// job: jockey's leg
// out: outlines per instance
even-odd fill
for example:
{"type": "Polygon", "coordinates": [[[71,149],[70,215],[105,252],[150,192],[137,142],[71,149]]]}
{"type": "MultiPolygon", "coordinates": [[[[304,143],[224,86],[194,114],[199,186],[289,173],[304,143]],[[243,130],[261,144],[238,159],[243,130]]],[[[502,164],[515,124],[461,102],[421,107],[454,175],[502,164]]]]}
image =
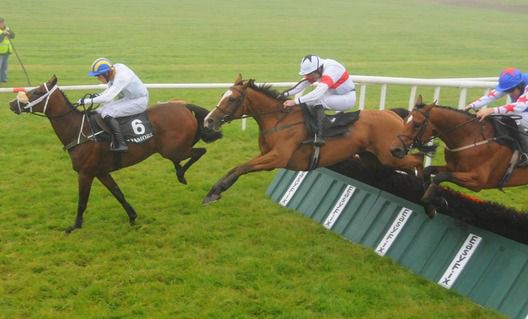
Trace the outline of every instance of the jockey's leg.
{"type": "Polygon", "coordinates": [[[108,115],[103,118],[112,131],[113,135],[113,141],[111,149],[113,151],[119,152],[123,152],[128,150],[128,146],[127,146],[122,133],[121,128],[118,121],[114,118],[108,115]]]}
{"type": "Polygon", "coordinates": [[[133,115],[140,113],[146,110],[148,102],[148,97],[141,97],[136,99],[129,99],[123,98],[106,104],[98,109],[97,110],[112,131],[113,137],[113,144],[111,148],[112,151],[127,151],[128,147],[124,139],[119,123],[115,118],[133,115]]]}
{"type": "Polygon", "coordinates": [[[528,137],[527,128],[523,125],[522,124],[518,126],[517,139],[519,143],[520,149],[521,154],[519,159],[518,166],[524,166],[528,165],[528,137]]]}
{"type": "Polygon", "coordinates": [[[323,106],[321,105],[314,105],[313,109],[315,113],[317,128],[317,132],[314,138],[314,145],[319,146],[323,145],[325,144],[325,140],[323,138],[323,123],[325,116],[325,110],[323,106]]]}

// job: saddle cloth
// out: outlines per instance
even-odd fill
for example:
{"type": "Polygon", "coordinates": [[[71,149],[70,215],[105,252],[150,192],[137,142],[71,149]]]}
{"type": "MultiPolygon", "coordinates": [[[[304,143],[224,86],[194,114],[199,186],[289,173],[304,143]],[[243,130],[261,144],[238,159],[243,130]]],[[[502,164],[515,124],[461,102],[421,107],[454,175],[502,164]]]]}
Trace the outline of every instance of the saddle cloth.
{"type": "MultiPolygon", "coordinates": [[[[135,143],[140,144],[145,142],[154,136],[153,130],[146,111],[141,113],[124,117],[116,118],[120,125],[123,136],[127,143],[135,143]]],[[[98,112],[91,112],[88,117],[95,136],[98,141],[111,141],[112,137],[110,128],[106,124],[98,112]]]]}
{"type": "MultiPolygon", "coordinates": [[[[341,112],[331,115],[326,115],[323,124],[323,137],[333,137],[342,136],[348,132],[349,126],[356,122],[359,118],[360,111],[343,113],[341,112]]],[[[312,114],[311,108],[304,105],[302,105],[301,108],[302,109],[305,121],[305,128],[309,135],[314,135],[317,130],[317,125],[314,114],[312,114]]]]}

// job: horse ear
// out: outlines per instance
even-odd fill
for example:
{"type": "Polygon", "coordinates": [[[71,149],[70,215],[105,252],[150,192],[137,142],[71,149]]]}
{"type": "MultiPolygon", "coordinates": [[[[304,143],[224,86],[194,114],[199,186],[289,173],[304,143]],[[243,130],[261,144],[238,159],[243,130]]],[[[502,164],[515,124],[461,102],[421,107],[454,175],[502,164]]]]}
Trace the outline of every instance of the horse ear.
{"type": "Polygon", "coordinates": [[[240,74],[238,74],[237,78],[236,78],[234,83],[235,85],[239,85],[242,84],[242,75],[240,74]]]}
{"type": "Polygon", "coordinates": [[[415,104],[415,106],[419,107],[417,106],[422,106],[423,104],[423,98],[422,98],[421,94],[419,94],[415,104]]]}
{"type": "Polygon", "coordinates": [[[244,88],[246,88],[250,86],[253,86],[254,85],[254,81],[256,80],[253,79],[248,80],[245,84],[244,82],[244,88]]]}
{"type": "Polygon", "coordinates": [[[48,82],[49,86],[53,86],[56,85],[58,79],[57,78],[55,74],[48,80],[47,84],[48,82]]]}

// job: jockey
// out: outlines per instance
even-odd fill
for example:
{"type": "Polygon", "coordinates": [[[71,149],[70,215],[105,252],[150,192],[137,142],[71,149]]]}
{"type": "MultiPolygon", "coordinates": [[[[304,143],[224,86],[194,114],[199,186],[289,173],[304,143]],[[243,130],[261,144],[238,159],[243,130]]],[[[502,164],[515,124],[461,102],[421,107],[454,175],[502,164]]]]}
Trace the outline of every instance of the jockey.
{"type": "Polygon", "coordinates": [[[112,151],[127,151],[128,147],[122,134],[120,126],[116,118],[126,116],[134,115],[143,112],[147,109],[149,95],[146,87],[133,71],[124,64],[114,64],[105,58],[99,58],[94,61],[88,75],[97,77],[100,82],[108,85],[107,89],[93,98],[85,98],[79,100],[78,104],[104,104],[96,110],[110,127],[113,133],[112,151]]]}
{"type": "MultiPolygon", "coordinates": [[[[520,132],[526,132],[528,127],[528,73],[523,74],[519,69],[513,68],[507,68],[500,74],[496,88],[480,98],[465,107],[466,110],[479,110],[476,115],[481,120],[493,113],[499,114],[516,115],[522,117],[518,122],[520,132]],[[506,95],[508,94],[512,102],[498,107],[481,109],[484,106],[506,95]]],[[[518,134],[518,139],[520,143],[522,154],[521,160],[528,163],[528,144],[524,134],[518,134]]]]}
{"type": "Polygon", "coordinates": [[[292,100],[287,100],[283,103],[284,109],[299,104],[304,104],[316,113],[316,117],[318,130],[313,142],[316,146],[324,144],[322,123],[325,115],[324,110],[329,109],[340,111],[344,111],[354,106],[356,99],[355,86],[347,71],[343,65],[332,59],[323,59],[315,55],[307,55],[301,59],[299,74],[305,77],[293,87],[281,94],[286,97],[299,93],[312,84],[317,83],[315,89],[307,94],[292,100]]]}

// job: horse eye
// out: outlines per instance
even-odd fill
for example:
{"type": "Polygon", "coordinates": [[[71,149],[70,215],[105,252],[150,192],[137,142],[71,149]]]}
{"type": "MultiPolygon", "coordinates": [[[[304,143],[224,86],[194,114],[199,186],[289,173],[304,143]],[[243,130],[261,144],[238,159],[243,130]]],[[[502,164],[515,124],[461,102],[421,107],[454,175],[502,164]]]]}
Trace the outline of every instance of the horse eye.
{"type": "Polygon", "coordinates": [[[413,124],[413,128],[415,129],[419,129],[421,125],[421,123],[414,122],[413,124]]]}

